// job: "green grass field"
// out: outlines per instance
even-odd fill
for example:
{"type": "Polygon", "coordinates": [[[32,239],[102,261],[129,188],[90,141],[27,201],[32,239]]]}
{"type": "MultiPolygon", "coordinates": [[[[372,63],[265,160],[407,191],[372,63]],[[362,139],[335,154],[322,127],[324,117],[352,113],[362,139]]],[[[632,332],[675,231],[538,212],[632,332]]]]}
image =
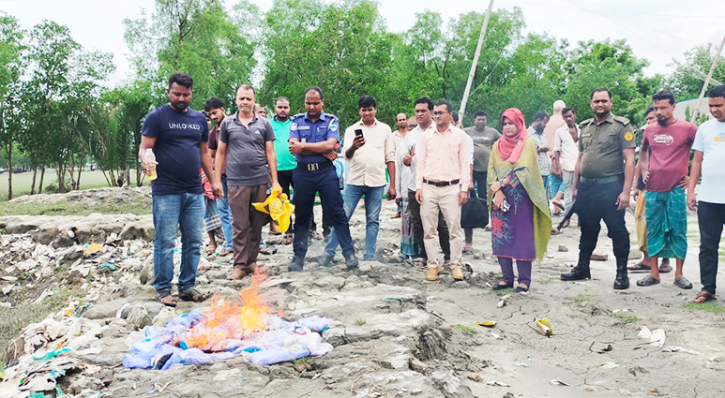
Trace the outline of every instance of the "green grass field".
{"type": "MultiPolygon", "coordinates": [[[[90,171],[86,168],[81,174],[81,189],[100,188],[109,186],[107,181],[101,170],[90,171]]],[[[28,194],[30,191],[33,175],[32,171],[12,175],[13,187],[13,199],[28,194]]],[[[8,173],[5,172],[0,175],[0,201],[7,201],[8,189],[8,173]]],[[[55,169],[47,169],[45,175],[43,187],[47,187],[50,184],[56,184],[57,180],[57,174],[55,169]]],[[[135,172],[131,171],[131,182],[135,183],[135,172]]],[[[40,176],[38,173],[36,184],[36,190],[40,176]]],[[[148,180],[144,180],[144,185],[148,185],[148,180]]]]}

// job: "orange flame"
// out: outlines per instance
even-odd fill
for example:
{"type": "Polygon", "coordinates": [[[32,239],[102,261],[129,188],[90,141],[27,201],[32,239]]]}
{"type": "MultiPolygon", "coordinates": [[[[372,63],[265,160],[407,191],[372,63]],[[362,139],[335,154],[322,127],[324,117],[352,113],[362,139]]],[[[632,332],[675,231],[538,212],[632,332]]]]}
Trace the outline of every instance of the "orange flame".
{"type": "Polygon", "coordinates": [[[252,277],[252,284],[240,292],[241,301],[232,301],[222,296],[214,295],[211,300],[211,308],[205,311],[205,320],[192,328],[183,340],[188,348],[196,347],[208,351],[220,351],[225,349],[217,345],[224,345],[223,340],[232,339],[238,340],[250,337],[254,334],[266,329],[264,322],[272,310],[262,302],[258,290],[261,283],[267,279],[267,272],[257,266],[252,277]]]}

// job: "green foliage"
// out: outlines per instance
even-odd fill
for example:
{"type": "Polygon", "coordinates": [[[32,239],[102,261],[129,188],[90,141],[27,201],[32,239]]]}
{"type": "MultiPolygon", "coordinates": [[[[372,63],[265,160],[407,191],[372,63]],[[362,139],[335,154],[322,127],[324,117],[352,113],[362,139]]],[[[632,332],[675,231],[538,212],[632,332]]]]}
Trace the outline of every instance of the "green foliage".
{"type": "Polygon", "coordinates": [[[708,312],[715,314],[720,314],[725,313],[725,307],[719,304],[715,301],[711,301],[704,303],[687,303],[683,304],[683,308],[690,309],[698,310],[708,312]]]}
{"type": "Polygon", "coordinates": [[[572,299],[575,303],[579,303],[591,301],[591,296],[582,294],[579,294],[579,295],[572,297],[572,299]]]}
{"type": "Polygon", "coordinates": [[[631,315],[623,313],[619,313],[615,314],[612,314],[612,318],[613,317],[622,321],[625,323],[635,323],[641,321],[641,319],[635,315],[631,315]]]}
{"type": "Polygon", "coordinates": [[[477,330],[474,328],[459,324],[456,324],[451,326],[452,329],[458,331],[472,335],[477,334],[477,330]]]}

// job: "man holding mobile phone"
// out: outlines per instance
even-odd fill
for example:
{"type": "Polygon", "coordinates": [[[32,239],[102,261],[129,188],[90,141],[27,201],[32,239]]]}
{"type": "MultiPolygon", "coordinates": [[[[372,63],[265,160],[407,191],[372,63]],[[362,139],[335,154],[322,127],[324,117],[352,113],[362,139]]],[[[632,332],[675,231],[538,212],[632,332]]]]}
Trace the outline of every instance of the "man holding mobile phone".
{"type": "MultiPolygon", "coordinates": [[[[387,193],[389,199],[394,199],[396,195],[395,184],[395,152],[394,139],[390,127],[376,119],[377,103],[374,97],[368,95],[364,95],[359,98],[359,113],[361,117],[360,121],[347,128],[344,136],[343,151],[345,157],[350,163],[350,170],[344,196],[344,209],[349,221],[361,197],[364,197],[366,216],[366,231],[364,260],[374,260],[376,251],[376,243],[379,227],[379,216],[382,204],[382,198],[386,184],[385,170],[386,166],[392,183],[387,193]]],[[[324,253],[317,262],[322,266],[329,266],[334,256],[338,243],[336,231],[334,227],[324,253]]]]}

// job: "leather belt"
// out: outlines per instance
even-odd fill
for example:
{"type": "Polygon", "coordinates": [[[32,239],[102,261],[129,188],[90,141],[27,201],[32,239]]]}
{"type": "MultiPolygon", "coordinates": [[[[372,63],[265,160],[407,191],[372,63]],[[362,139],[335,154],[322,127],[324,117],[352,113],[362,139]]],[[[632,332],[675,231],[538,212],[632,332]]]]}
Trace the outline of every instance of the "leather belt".
{"type": "Polygon", "coordinates": [[[431,181],[424,179],[423,180],[424,183],[438,187],[443,187],[447,186],[456,185],[460,183],[460,179],[452,180],[454,181],[443,182],[439,182],[431,181]]]}
{"type": "Polygon", "coordinates": [[[332,166],[334,164],[331,162],[324,162],[320,163],[298,163],[297,165],[297,169],[299,170],[311,172],[320,171],[332,166]]]}

